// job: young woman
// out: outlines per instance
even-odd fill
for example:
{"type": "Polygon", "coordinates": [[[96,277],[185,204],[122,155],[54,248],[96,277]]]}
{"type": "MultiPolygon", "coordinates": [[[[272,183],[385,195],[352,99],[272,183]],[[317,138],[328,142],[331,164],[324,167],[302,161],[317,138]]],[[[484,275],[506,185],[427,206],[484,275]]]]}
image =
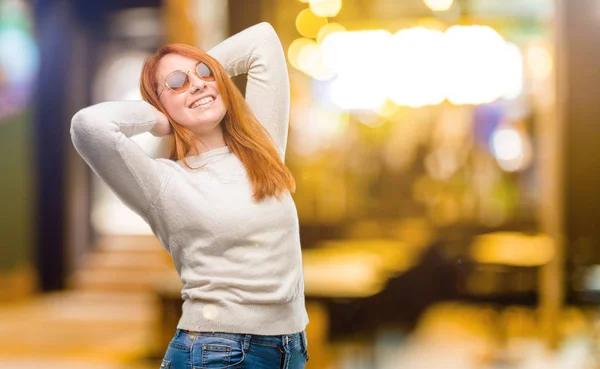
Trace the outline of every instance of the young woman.
{"type": "Polygon", "coordinates": [[[232,36],[206,53],[192,46],[177,44],[163,46],[145,62],[141,78],[141,90],[144,101],[105,102],[82,109],[72,118],[71,135],[75,148],[90,166],[130,208],[145,219],[163,246],[170,254],[182,282],[183,310],[175,334],[166,351],[161,368],[187,368],[303,368],[308,359],[305,329],[308,322],[304,298],[304,287],[297,212],[291,195],[295,187],[294,179],[284,163],[289,114],[289,83],[285,58],[279,39],[269,23],[261,23],[232,36]],[[149,158],[129,136],[149,131],[156,136],[171,135],[172,148],[170,160],[149,158]],[[248,73],[245,100],[228,76],[248,73]]]}

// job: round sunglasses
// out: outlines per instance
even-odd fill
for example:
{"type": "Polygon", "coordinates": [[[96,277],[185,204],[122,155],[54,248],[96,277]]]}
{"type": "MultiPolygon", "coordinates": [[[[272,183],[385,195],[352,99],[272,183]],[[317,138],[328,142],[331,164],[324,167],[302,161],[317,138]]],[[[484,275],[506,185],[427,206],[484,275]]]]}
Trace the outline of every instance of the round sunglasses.
{"type": "MultiPolygon", "coordinates": [[[[210,68],[203,62],[199,62],[193,69],[186,72],[180,70],[176,70],[170,73],[165,79],[164,86],[177,93],[181,93],[188,88],[190,83],[189,72],[193,70],[198,77],[207,82],[215,81],[215,77],[210,68]]],[[[159,99],[165,89],[163,88],[158,95],[159,99]]]]}

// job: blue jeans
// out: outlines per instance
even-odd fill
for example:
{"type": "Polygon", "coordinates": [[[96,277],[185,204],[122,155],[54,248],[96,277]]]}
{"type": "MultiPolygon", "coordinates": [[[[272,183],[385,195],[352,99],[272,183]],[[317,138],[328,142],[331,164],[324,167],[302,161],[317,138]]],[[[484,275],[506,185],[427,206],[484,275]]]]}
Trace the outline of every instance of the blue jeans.
{"type": "Polygon", "coordinates": [[[243,334],[219,333],[189,333],[177,328],[175,335],[169,344],[161,365],[161,369],[217,369],[232,368],[239,369],[304,369],[308,360],[306,335],[304,331],[296,334],[270,336],[243,334]]]}

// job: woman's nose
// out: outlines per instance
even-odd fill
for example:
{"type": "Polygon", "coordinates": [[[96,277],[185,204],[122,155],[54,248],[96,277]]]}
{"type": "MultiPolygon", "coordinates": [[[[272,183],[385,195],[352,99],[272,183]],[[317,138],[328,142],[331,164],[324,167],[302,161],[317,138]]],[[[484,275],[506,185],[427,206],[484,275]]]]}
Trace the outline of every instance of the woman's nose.
{"type": "Polygon", "coordinates": [[[195,75],[195,73],[189,73],[187,78],[190,78],[190,88],[191,92],[195,92],[197,90],[201,90],[205,88],[206,86],[206,82],[202,79],[195,75]]]}

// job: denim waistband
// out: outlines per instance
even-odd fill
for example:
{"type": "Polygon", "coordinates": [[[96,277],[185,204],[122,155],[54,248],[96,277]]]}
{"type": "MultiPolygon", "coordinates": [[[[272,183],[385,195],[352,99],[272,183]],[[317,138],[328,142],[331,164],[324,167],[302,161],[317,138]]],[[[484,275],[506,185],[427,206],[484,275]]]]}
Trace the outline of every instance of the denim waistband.
{"type": "Polygon", "coordinates": [[[244,350],[247,350],[249,345],[252,344],[275,346],[287,346],[289,345],[296,346],[296,344],[302,344],[306,350],[307,346],[306,332],[304,331],[291,334],[277,335],[267,335],[245,334],[218,332],[198,332],[188,331],[180,329],[176,329],[175,336],[183,335],[203,337],[217,337],[231,340],[239,342],[244,346],[244,350]]]}

